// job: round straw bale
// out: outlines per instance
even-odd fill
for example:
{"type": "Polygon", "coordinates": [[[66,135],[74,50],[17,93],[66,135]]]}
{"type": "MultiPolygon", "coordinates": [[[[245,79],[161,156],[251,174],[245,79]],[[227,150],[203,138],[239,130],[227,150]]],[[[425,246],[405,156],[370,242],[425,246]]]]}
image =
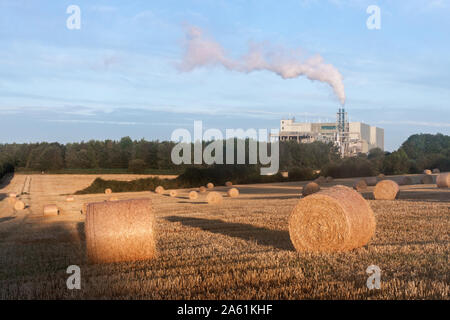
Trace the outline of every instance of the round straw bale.
{"type": "Polygon", "coordinates": [[[371,238],[374,234],[376,225],[374,214],[372,210],[365,199],[357,192],[348,187],[339,185],[331,188],[322,190],[312,195],[301,199],[294,208],[289,218],[289,230],[291,241],[298,252],[330,252],[345,251],[360,247],[368,243],[371,238]]]}
{"type": "Polygon", "coordinates": [[[17,194],[15,193],[10,193],[9,192],[8,197],[12,198],[16,198],[17,196],[17,194]]]}
{"type": "Polygon", "coordinates": [[[353,186],[354,189],[358,191],[363,191],[367,189],[367,184],[365,180],[363,179],[359,179],[361,180],[356,181],[353,186]]]}
{"type": "Polygon", "coordinates": [[[232,188],[228,190],[227,193],[229,197],[238,197],[239,195],[239,190],[236,188],[232,188]]]}
{"type": "Polygon", "coordinates": [[[201,193],[205,193],[206,192],[206,188],[204,186],[200,186],[202,187],[199,187],[199,192],[201,193]]]}
{"type": "Polygon", "coordinates": [[[434,169],[433,169],[432,173],[435,174],[439,174],[440,173],[440,169],[436,168],[434,169]]]}
{"type": "Polygon", "coordinates": [[[24,210],[25,209],[25,205],[24,202],[23,202],[19,200],[17,200],[14,204],[14,209],[18,211],[24,210]]]}
{"type": "Polygon", "coordinates": [[[428,169],[426,169],[422,172],[426,175],[428,175],[432,174],[432,171],[428,169]]]}
{"type": "Polygon", "coordinates": [[[66,198],[66,202],[73,202],[74,201],[74,197],[73,196],[69,196],[67,197],[66,198]]]}
{"type": "Polygon", "coordinates": [[[365,178],[365,183],[366,181],[367,186],[374,186],[376,185],[378,181],[376,177],[367,177],[369,178],[365,178]]]}
{"type": "Polygon", "coordinates": [[[111,194],[112,192],[113,191],[109,188],[105,189],[104,193],[107,194],[111,194]]]}
{"type": "Polygon", "coordinates": [[[381,173],[377,176],[377,180],[380,181],[385,179],[385,175],[381,173]]]}
{"type": "Polygon", "coordinates": [[[93,263],[106,263],[113,262],[142,260],[154,258],[156,254],[155,235],[155,219],[150,199],[139,199],[135,200],[124,200],[112,202],[108,202],[88,203],[85,227],[87,253],[89,260],[93,263]]]}
{"type": "Polygon", "coordinates": [[[302,194],[305,197],[309,195],[313,194],[319,191],[320,191],[320,187],[318,183],[314,182],[311,182],[307,184],[307,185],[303,187],[302,194]]]}
{"type": "Polygon", "coordinates": [[[333,177],[329,176],[327,177],[326,178],[326,182],[328,183],[333,182],[334,178],[333,180],[333,177]]]}
{"type": "Polygon", "coordinates": [[[289,172],[287,171],[283,171],[282,173],[281,171],[281,176],[285,178],[288,178],[289,176],[289,172]]]}
{"type": "Polygon", "coordinates": [[[160,186],[159,186],[155,188],[155,193],[159,194],[163,194],[164,192],[164,187],[160,186]]]}
{"type": "Polygon", "coordinates": [[[57,206],[53,204],[49,204],[51,205],[45,205],[43,209],[43,215],[46,216],[57,216],[59,214],[59,210],[57,206]]]}
{"type": "Polygon", "coordinates": [[[177,191],[175,190],[170,190],[169,194],[171,198],[172,197],[176,197],[177,195],[177,191]]]}
{"type": "Polygon", "coordinates": [[[223,200],[223,198],[221,194],[213,191],[214,192],[209,192],[206,198],[207,202],[210,204],[220,204],[223,200]]]}
{"type": "Polygon", "coordinates": [[[192,191],[190,192],[189,193],[189,199],[194,200],[198,198],[198,193],[196,191],[192,191]]]}
{"type": "Polygon", "coordinates": [[[393,200],[396,198],[399,191],[399,187],[397,183],[391,180],[383,180],[379,182],[378,182],[375,187],[373,192],[375,200],[393,200]]]}
{"type": "Polygon", "coordinates": [[[402,185],[412,185],[413,183],[412,179],[410,177],[406,176],[401,179],[399,184],[402,185]]]}
{"type": "Polygon", "coordinates": [[[214,188],[214,184],[213,183],[209,183],[205,186],[209,189],[213,189],[214,188]]]}
{"type": "Polygon", "coordinates": [[[319,184],[319,185],[324,183],[326,182],[326,178],[322,176],[320,176],[313,181],[318,184],[319,184]]]}
{"type": "Polygon", "coordinates": [[[8,200],[7,199],[9,205],[14,207],[15,204],[17,200],[17,198],[9,197],[8,200]]]}
{"type": "Polygon", "coordinates": [[[227,181],[225,184],[225,186],[229,187],[233,185],[234,184],[230,181],[227,181]]]}
{"type": "Polygon", "coordinates": [[[442,173],[444,174],[439,174],[437,177],[436,183],[438,188],[450,188],[450,173],[442,173]]]}
{"type": "Polygon", "coordinates": [[[430,175],[426,174],[421,177],[421,183],[424,184],[433,184],[433,177],[430,175]]]}

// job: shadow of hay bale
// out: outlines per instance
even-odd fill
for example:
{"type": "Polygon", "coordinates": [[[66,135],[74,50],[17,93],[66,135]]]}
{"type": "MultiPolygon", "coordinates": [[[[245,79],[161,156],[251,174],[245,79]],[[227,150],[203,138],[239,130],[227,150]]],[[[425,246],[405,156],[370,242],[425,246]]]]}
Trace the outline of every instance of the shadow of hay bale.
{"type": "Polygon", "coordinates": [[[1,223],[15,219],[15,217],[2,217],[4,218],[0,218],[0,223],[1,223]]]}
{"type": "Polygon", "coordinates": [[[208,219],[188,217],[171,216],[164,218],[168,221],[173,222],[179,222],[183,225],[188,227],[199,228],[201,230],[249,241],[256,241],[257,245],[269,246],[277,249],[295,251],[290,239],[289,232],[284,230],[273,230],[255,226],[248,224],[228,222],[217,219],[208,219]]]}

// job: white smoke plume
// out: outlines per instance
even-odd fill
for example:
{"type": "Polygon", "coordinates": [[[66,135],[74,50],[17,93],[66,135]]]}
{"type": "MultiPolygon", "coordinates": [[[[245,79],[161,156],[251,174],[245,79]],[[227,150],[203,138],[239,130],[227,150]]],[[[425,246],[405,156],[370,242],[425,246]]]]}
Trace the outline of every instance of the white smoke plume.
{"type": "Polygon", "coordinates": [[[248,53],[238,59],[234,59],[228,56],[222,46],[217,42],[212,39],[205,37],[201,29],[194,26],[187,27],[186,42],[186,52],[182,62],[178,65],[180,71],[189,72],[196,68],[220,65],[230,70],[247,73],[260,70],[265,70],[273,72],[285,79],[289,79],[304,76],[313,81],[318,81],[326,83],[331,86],[342,105],[344,105],[346,97],[343,82],[343,78],[339,71],[333,65],[325,63],[323,58],[318,54],[304,59],[298,51],[286,53],[287,51],[279,48],[274,52],[266,49],[267,45],[250,45],[248,53]]]}

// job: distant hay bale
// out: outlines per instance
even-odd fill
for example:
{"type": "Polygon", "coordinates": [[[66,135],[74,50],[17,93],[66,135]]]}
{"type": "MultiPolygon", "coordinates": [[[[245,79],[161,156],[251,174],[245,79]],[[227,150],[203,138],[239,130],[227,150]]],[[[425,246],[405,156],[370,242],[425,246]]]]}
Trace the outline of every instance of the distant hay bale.
{"type": "Polygon", "coordinates": [[[58,216],[59,214],[59,210],[57,206],[53,204],[49,204],[51,205],[45,205],[43,209],[43,215],[46,216],[58,216]]]}
{"type": "Polygon", "coordinates": [[[207,189],[213,189],[214,188],[214,184],[213,183],[209,183],[206,185],[207,189]]]}
{"type": "Polygon", "coordinates": [[[198,198],[198,193],[196,191],[192,191],[190,192],[189,193],[189,199],[194,200],[198,198]]]}
{"type": "Polygon", "coordinates": [[[410,177],[406,176],[401,179],[399,184],[402,185],[412,185],[413,183],[412,179],[410,177]]]}
{"type": "Polygon", "coordinates": [[[225,186],[229,187],[233,185],[234,184],[230,181],[227,181],[225,184],[225,186]]]}
{"type": "Polygon", "coordinates": [[[312,195],[301,199],[294,208],[289,218],[289,230],[291,241],[298,252],[333,252],[346,251],[363,246],[369,242],[375,232],[376,223],[374,214],[367,202],[359,193],[345,186],[338,185],[334,187],[320,191],[312,195]]]}
{"type": "Polygon", "coordinates": [[[17,197],[17,193],[9,193],[8,196],[10,198],[16,198],[17,197]]]}
{"type": "Polygon", "coordinates": [[[363,179],[359,179],[361,180],[356,181],[353,186],[354,189],[359,192],[363,191],[367,189],[367,184],[365,180],[363,179]]]}
{"type": "Polygon", "coordinates": [[[214,192],[209,192],[206,198],[207,202],[210,204],[218,204],[222,203],[223,199],[222,195],[220,193],[216,192],[212,191],[214,192]]]}
{"type": "Polygon", "coordinates": [[[108,200],[111,201],[117,201],[120,200],[116,197],[112,197],[108,200]]]}
{"type": "Polygon", "coordinates": [[[326,182],[328,183],[333,182],[334,178],[333,180],[333,177],[329,176],[327,177],[326,178],[326,182]]]}
{"type": "Polygon", "coordinates": [[[114,262],[144,260],[154,258],[156,254],[155,229],[155,219],[150,199],[139,199],[137,200],[124,200],[112,202],[107,202],[89,203],[87,207],[87,211],[85,227],[87,254],[90,262],[95,263],[107,263],[114,262]]]}
{"type": "Polygon", "coordinates": [[[159,194],[163,194],[164,192],[164,187],[160,186],[159,186],[155,188],[155,193],[159,194]]]}
{"type": "Polygon", "coordinates": [[[239,195],[239,190],[236,188],[232,188],[228,190],[227,193],[229,197],[238,197],[239,195]]]}
{"type": "Polygon", "coordinates": [[[319,191],[320,191],[320,187],[318,183],[314,182],[311,182],[309,183],[303,187],[302,194],[305,197],[309,195],[313,194],[319,191]]]}
{"type": "Polygon", "coordinates": [[[322,176],[320,176],[313,181],[318,184],[319,184],[319,185],[324,183],[326,182],[326,178],[322,176]]]}
{"type": "Polygon", "coordinates": [[[175,190],[170,190],[169,194],[171,198],[172,197],[176,197],[177,195],[177,191],[175,190]]]}
{"type": "Polygon", "coordinates": [[[73,202],[74,201],[74,197],[73,196],[69,196],[67,197],[66,198],[66,202],[73,202]]]}
{"type": "Polygon", "coordinates": [[[20,211],[25,209],[25,205],[23,201],[18,200],[16,201],[15,201],[14,205],[14,209],[18,211],[20,211]]]}
{"type": "Polygon", "coordinates": [[[426,175],[428,175],[432,174],[432,171],[428,169],[426,169],[422,172],[426,175]]]}
{"type": "Polygon", "coordinates": [[[440,173],[440,169],[436,168],[434,169],[433,169],[432,173],[435,174],[439,174],[440,173]]]}
{"type": "Polygon", "coordinates": [[[399,191],[399,187],[397,183],[391,180],[383,180],[379,182],[378,182],[375,187],[373,192],[375,200],[394,200],[397,196],[399,191]]]}
{"type": "Polygon", "coordinates": [[[199,188],[199,192],[201,193],[205,193],[206,191],[206,187],[202,186],[200,187],[199,188]]]}
{"type": "Polygon", "coordinates": [[[380,181],[385,179],[385,175],[381,173],[377,176],[377,180],[380,181]]]}
{"type": "Polygon", "coordinates": [[[421,177],[421,183],[424,184],[433,184],[433,177],[430,175],[426,174],[421,177]]]}
{"type": "Polygon", "coordinates": [[[377,183],[378,182],[377,177],[367,177],[369,178],[365,178],[365,183],[366,181],[367,186],[375,186],[377,183]]]}
{"type": "Polygon", "coordinates": [[[10,206],[14,207],[15,204],[17,200],[17,198],[13,197],[8,197],[7,201],[10,206]]]}
{"type": "Polygon", "coordinates": [[[439,174],[437,177],[436,183],[438,188],[450,188],[450,173],[442,173],[444,174],[439,174]]]}
{"type": "Polygon", "coordinates": [[[281,171],[281,176],[285,178],[288,178],[289,176],[289,175],[288,171],[283,171],[282,173],[281,171]]]}
{"type": "Polygon", "coordinates": [[[107,194],[111,194],[112,192],[113,191],[109,188],[105,189],[104,193],[107,194]]]}

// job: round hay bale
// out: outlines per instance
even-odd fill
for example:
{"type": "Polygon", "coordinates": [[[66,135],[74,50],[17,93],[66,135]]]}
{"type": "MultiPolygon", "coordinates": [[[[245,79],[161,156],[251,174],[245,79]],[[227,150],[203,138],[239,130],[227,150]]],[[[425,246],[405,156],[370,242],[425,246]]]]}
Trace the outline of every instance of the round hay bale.
{"type": "Polygon", "coordinates": [[[365,180],[363,179],[359,179],[361,180],[356,181],[353,186],[354,189],[359,192],[363,191],[367,189],[367,184],[365,180]]]}
{"type": "Polygon", "coordinates": [[[66,198],[66,202],[73,202],[74,201],[74,197],[73,196],[69,196],[67,197],[66,198]]]}
{"type": "Polygon", "coordinates": [[[220,193],[216,192],[212,191],[214,192],[209,192],[206,198],[207,202],[210,204],[218,204],[222,203],[223,199],[222,195],[220,193]]]}
{"type": "Polygon", "coordinates": [[[230,187],[234,184],[230,181],[227,181],[225,184],[225,186],[230,187]]]}
{"type": "Polygon", "coordinates": [[[15,198],[11,197],[8,197],[7,201],[10,206],[14,207],[15,204],[17,200],[17,198],[13,197],[15,198]]]}
{"type": "Polygon", "coordinates": [[[14,192],[8,194],[9,199],[10,198],[16,198],[17,197],[17,193],[12,193],[14,192]]]}
{"type": "Polygon", "coordinates": [[[380,181],[385,179],[385,175],[381,173],[377,176],[377,180],[380,181]]]}
{"type": "Polygon", "coordinates": [[[450,173],[442,173],[444,174],[439,174],[437,177],[436,183],[438,188],[450,188],[450,173]]]}
{"type": "Polygon", "coordinates": [[[155,188],[155,193],[159,194],[163,194],[164,192],[164,187],[160,186],[159,186],[155,188]]]}
{"type": "Polygon", "coordinates": [[[422,184],[431,184],[435,183],[433,181],[433,177],[430,175],[426,174],[422,176],[421,181],[422,184]]]}
{"type": "Polygon", "coordinates": [[[111,194],[112,192],[113,191],[109,188],[105,189],[104,193],[107,194],[111,194]]]}
{"type": "Polygon", "coordinates": [[[206,185],[207,189],[213,189],[214,188],[214,184],[213,183],[209,183],[206,185]]]}
{"type": "Polygon", "coordinates": [[[326,178],[326,182],[328,183],[333,182],[334,178],[333,180],[333,177],[329,176],[327,177],[326,178]]]}
{"type": "Polygon", "coordinates": [[[402,185],[412,185],[413,183],[412,179],[409,177],[406,176],[401,179],[399,184],[402,185]]]}
{"type": "Polygon", "coordinates": [[[432,171],[428,169],[426,169],[422,172],[426,175],[428,175],[432,174],[432,171]]]}
{"type": "Polygon", "coordinates": [[[23,201],[17,200],[14,204],[14,209],[18,211],[24,210],[25,209],[25,205],[23,201]]]}
{"type": "Polygon", "coordinates": [[[85,227],[87,254],[90,262],[95,263],[102,263],[143,260],[154,258],[156,254],[155,229],[155,219],[150,199],[139,199],[135,200],[124,200],[112,202],[107,202],[89,203],[87,207],[87,211],[85,227]]]}
{"type": "Polygon", "coordinates": [[[322,176],[319,176],[318,178],[314,180],[314,182],[320,185],[325,183],[326,182],[326,178],[322,176]]]}
{"type": "Polygon", "coordinates": [[[320,191],[320,187],[318,183],[314,182],[311,182],[307,184],[307,185],[303,187],[302,194],[305,197],[309,195],[313,194],[319,191],[320,191]]]}
{"type": "Polygon", "coordinates": [[[375,187],[373,192],[375,200],[393,200],[396,198],[399,191],[399,187],[397,183],[391,180],[383,180],[379,182],[378,182],[375,187]]]}
{"type": "Polygon", "coordinates": [[[198,198],[198,193],[196,191],[192,191],[190,192],[189,193],[189,199],[194,200],[198,198]]]}
{"type": "Polygon", "coordinates": [[[169,194],[171,198],[172,197],[176,197],[177,195],[177,191],[175,190],[170,190],[169,194]]]}
{"type": "Polygon", "coordinates": [[[232,188],[228,190],[227,193],[229,197],[238,197],[239,195],[239,190],[236,188],[232,188]]]}
{"type": "Polygon", "coordinates": [[[284,178],[288,178],[289,176],[289,175],[288,171],[283,171],[282,173],[281,171],[281,176],[284,178]]]}
{"type": "Polygon", "coordinates": [[[294,208],[289,218],[289,230],[291,241],[298,252],[332,252],[345,251],[360,247],[368,243],[374,234],[376,225],[375,217],[372,210],[365,199],[357,192],[348,187],[338,185],[301,199],[294,208]]]}
{"type": "Polygon", "coordinates": [[[366,181],[367,186],[374,186],[376,185],[378,181],[376,177],[367,177],[369,178],[365,178],[365,183],[366,181]]]}
{"type": "Polygon", "coordinates": [[[45,205],[43,209],[43,215],[46,216],[58,216],[59,214],[59,210],[57,206],[53,204],[49,204],[51,205],[45,205]]]}
{"type": "Polygon", "coordinates": [[[206,187],[202,186],[200,187],[199,188],[199,192],[201,193],[205,193],[206,191],[206,187]]]}
{"type": "Polygon", "coordinates": [[[435,174],[439,174],[440,173],[440,169],[436,168],[434,169],[433,169],[432,173],[435,174]]]}

